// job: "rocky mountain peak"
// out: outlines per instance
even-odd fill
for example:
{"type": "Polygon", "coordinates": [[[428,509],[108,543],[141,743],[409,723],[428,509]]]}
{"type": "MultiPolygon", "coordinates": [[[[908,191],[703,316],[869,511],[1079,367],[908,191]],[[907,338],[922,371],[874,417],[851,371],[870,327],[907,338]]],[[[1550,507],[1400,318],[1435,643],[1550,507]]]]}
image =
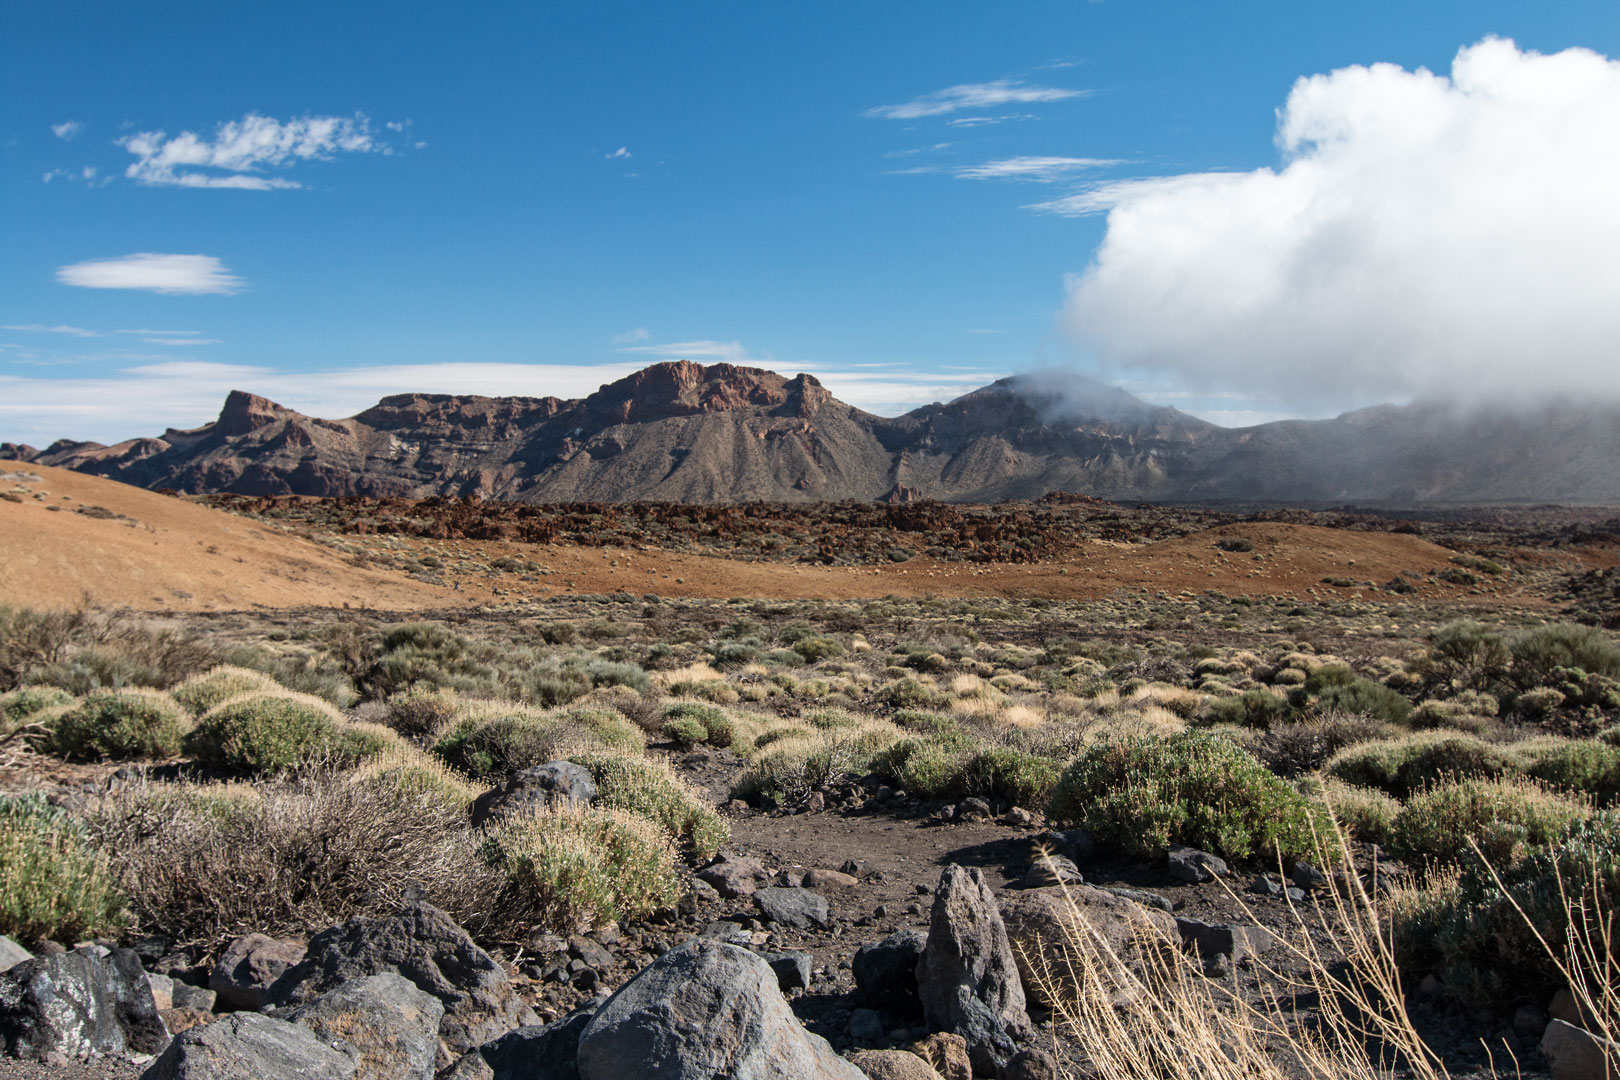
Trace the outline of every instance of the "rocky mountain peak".
{"type": "Polygon", "coordinates": [[[295,414],[269,399],[240,390],[231,390],[227,397],[213,429],[216,434],[227,436],[237,436],[246,434],[295,414]]]}

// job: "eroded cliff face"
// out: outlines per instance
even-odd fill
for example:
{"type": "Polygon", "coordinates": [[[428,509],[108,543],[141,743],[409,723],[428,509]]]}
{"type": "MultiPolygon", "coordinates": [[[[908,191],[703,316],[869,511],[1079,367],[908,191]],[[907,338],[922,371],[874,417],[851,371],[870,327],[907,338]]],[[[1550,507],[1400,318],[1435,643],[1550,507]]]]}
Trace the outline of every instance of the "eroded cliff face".
{"type": "Polygon", "coordinates": [[[41,450],[13,444],[0,445],[0,457],[62,466],[151,488],[264,495],[473,496],[530,501],[800,501],[899,497],[981,502],[1074,490],[1114,500],[1395,503],[1528,501],[1620,504],[1620,416],[1609,409],[1548,406],[1538,411],[1465,411],[1441,406],[1377,407],[1325,421],[1292,421],[1228,430],[1093,382],[1005,379],[954,400],[892,418],[876,417],[837,400],[809,374],[789,378],[761,369],[681,361],[655,364],[579,399],[401,394],[343,421],[308,417],[252,394],[232,391],[214,423],[110,446],[62,441],[41,450]]]}

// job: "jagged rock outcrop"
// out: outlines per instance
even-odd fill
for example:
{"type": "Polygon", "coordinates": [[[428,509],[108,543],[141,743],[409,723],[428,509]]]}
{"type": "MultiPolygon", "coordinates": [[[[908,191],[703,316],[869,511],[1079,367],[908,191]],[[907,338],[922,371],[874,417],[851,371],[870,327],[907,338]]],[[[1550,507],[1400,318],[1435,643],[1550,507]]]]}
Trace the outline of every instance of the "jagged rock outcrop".
{"type": "Polygon", "coordinates": [[[308,417],[252,394],[234,390],[214,423],[107,446],[61,440],[43,449],[0,443],[0,458],[72,468],[143,486],[193,493],[394,497],[464,496],[538,502],[702,502],[859,500],[988,502],[1065,490],[1116,500],[1410,505],[1517,501],[1620,505],[1620,412],[1610,405],[1565,403],[1528,407],[1379,406],[1320,421],[1286,421],[1230,430],[1077,376],[1016,377],[888,419],[837,401],[816,379],[730,365],[678,361],[652,365],[580,399],[401,394],[342,421],[308,417]]]}

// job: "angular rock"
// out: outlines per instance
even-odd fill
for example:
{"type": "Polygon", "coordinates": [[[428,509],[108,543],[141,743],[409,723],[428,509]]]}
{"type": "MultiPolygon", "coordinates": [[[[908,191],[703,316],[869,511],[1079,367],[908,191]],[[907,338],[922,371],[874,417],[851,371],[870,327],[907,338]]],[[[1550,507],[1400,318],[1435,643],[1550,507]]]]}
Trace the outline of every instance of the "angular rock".
{"type": "Polygon", "coordinates": [[[759,860],[753,858],[722,855],[711,865],[697,872],[696,877],[712,886],[725,899],[738,899],[750,896],[758,889],[768,885],[772,877],[759,860]]]}
{"type": "Polygon", "coordinates": [[[1177,917],[1174,921],[1183,944],[1191,947],[1206,960],[1225,955],[1234,964],[1240,964],[1247,958],[1263,953],[1276,942],[1271,932],[1260,926],[1213,924],[1194,919],[1177,917]]]}
{"type": "Polygon", "coordinates": [[[997,1071],[997,1080],[1059,1080],[1059,1074],[1056,1062],[1050,1054],[1043,1050],[1032,1048],[1026,1048],[1018,1052],[1003,1066],[997,1071]]]}
{"type": "Polygon", "coordinates": [[[41,1059],[53,1054],[76,1058],[100,1054],[156,1054],[166,1045],[169,1037],[156,1008],[149,981],[137,955],[131,950],[84,946],[72,951],[45,955],[16,964],[0,975],[0,1046],[9,1057],[41,1059]]]}
{"type": "Polygon", "coordinates": [[[201,1025],[212,1023],[217,1017],[211,1012],[182,1007],[174,1007],[159,1010],[159,1015],[171,1036],[201,1025]]]}
{"type": "Polygon", "coordinates": [[[853,887],[859,885],[859,879],[853,875],[841,871],[826,869],[810,869],[804,873],[801,883],[803,887],[813,889],[853,887]]]}
{"type": "Polygon", "coordinates": [[[582,1009],[548,1024],[521,1027],[483,1046],[476,1052],[490,1069],[489,1080],[579,1080],[577,1057],[580,1038],[594,1015],[594,1009],[582,1009]]]}
{"type": "Polygon", "coordinates": [[[461,1056],[451,1067],[439,1073],[438,1080],[493,1080],[494,1076],[493,1070],[478,1051],[474,1049],[461,1056]]]}
{"type": "Polygon", "coordinates": [[[155,1007],[159,1013],[174,1007],[173,992],[175,983],[173,979],[166,975],[151,973],[147,975],[155,1007]]]}
{"type": "Polygon", "coordinates": [[[398,973],[443,1003],[445,1010],[438,1032],[451,1053],[456,1055],[538,1019],[519,997],[503,969],[443,911],[419,901],[386,918],[353,917],[312,937],[306,959],[284,973],[270,989],[269,1000],[279,1006],[301,1006],[348,980],[386,972],[398,973]]]}
{"type": "Polygon", "coordinates": [[[611,952],[592,938],[576,934],[568,939],[568,950],[570,955],[596,970],[611,967],[614,963],[614,958],[611,952]]]}
{"type": "Polygon", "coordinates": [[[286,971],[304,959],[306,950],[303,946],[255,933],[238,938],[228,945],[210,974],[209,986],[217,995],[220,1002],[232,1009],[257,1011],[266,1003],[269,988],[286,971]]]}
{"type": "Polygon", "coordinates": [[[957,805],[956,820],[969,821],[987,820],[992,817],[993,811],[987,800],[976,796],[965,799],[957,805]]]}
{"type": "Polygon", "coordinates": [[[851,1038],[859,1042],[873,1043],[882,1040],[886,1031],[882,1018],[876,1010],[867,1008],[858,1008],[852,1011],[848,1024],[848,1030],[851,1038]]]}
{"type": "Polygon", "coordinates": [[[916,974],[924,1015],[932,1026],[964,1036],[976,1071],[990,1073],[1016,1051],[1015,1041],[1030,1032],[1022,981],[995,898],[980,869],[951,864],[943,872],[931,912],[929,936],[916,974]]]}
{"type": "Polygon", "coordinates": [[[301,1080],[356,1080],[356,1055],[352,1050],[336,1049],[304,1027],[252,1012],[239,1012],[181,1033],[141,1076],[141,1080],[301,1080]]]}
{"type": "Polygon", "coordinates": [[[864,1080],[859,1070],[838,1056],[824,1040],[804,1030],[782,996],[769,965],[746,949],[696,938],[670,950],[622,986],[597,1013],[579,1040],[578,1057],[580,1080],[705,1080],[722,1075],[732,1080],[864,1080]]]}
{"type": "Polygon", "coordinates": [[[472,823],[477,826],[489,820],[557,807],[573,809],[588,807],[598,795],[597,788],[588,771],[573,762],[559,760],[525,768],[515,773],[502,784],[478,797],[471,807],[472,823]]]}
{"type": "Polygon", "coordinates": [[[1065,995],[1076,988],[1071,969],[1077,948],[1099,940],[1128,963],[1140,942],[1175,941],[1176,925],[1172,917],[1156,908],[1147,907],[1104,890],[1086,886],[1072,886],[1066,889],[1054,887],[1006,893],[1000,904],[1001,914],[1028,1000],[1041,1005],[1053,1005],[1051,989],[1065,995]]]}
{"type": "Polygon", "coordinates": [[[944,1080],[972,1080],[973,1072],[966,1041],[961,1035],[940,1032],[931,1034],[913,1045],[910,1050],[929,1063],[944,1080]]]}
{"type": "Polygon", "coordinates": [[[1559,1019],[1549,1021],[1539,1047],[1548,1060],[1553,1080],[1610,1080],[1620,1073],[1620,1045],[1559,1019]]]}
{"type": "Polygon", "coordinates": [[[853,1054],[850,1059],[870,1080],[941,1080],[940,1075],[929,1062],[916,1054],[906,1051],[884,1050],[865,1050],[853,1054]]]}
{"type": "Polygon", "coordinates": [[[445,1010],[441,1002],[402,976],[389,972],[348,981],[283,1018],[304,1027],[329,1043],[346,1042],[358,1051],[356,1080],[433,1080],[438,1049],[438,1028],[445,1010]]]}
{"type": "Polygon", "coordinates": [[[215,991],[198,986],[194,986],[183,982],[176,981],[172,983],[171,998],[174,1008],[195,1010],[202,1012],[214,1012],[217,1004],[217,995],[215,991]]]}
{"type": "Polygon", "coordinates": [[[27,960],[33,959],[33,954],[5,935],[0,935],[0,972],[7,971],[12,967],[27,960]]]}
{"type": "Polygon", "coordinates": [[[1229,875],[1230,869],[1226,861],[1215,855],[1182,845],[1172,844],[1166,861],[1169,874],[1175,880],[1191,883],[1202,883],[1229,875]]]}
{"type": "Polygon", "coordinates": [[[1037,888],[1063,884],[1077,885],[1084,883],[1084,877],[1072,859],[1058,854],[1037,858],[1020,883],[1024,888],[1037,888]]]}
{"type": "Polygon", "coordinates": [[[1149,891],[1120,886],[1102,886],[1103,890],[1116,896],[1170,913],[1176,909],[1176,904],[1163,895],[1149,891]]]}
{"type": "Polygon", "coordinates": [[[851,964],[853,977],[868,1003],[907,1016],[920,1016],[922,1012],[917,985],[917,967],[922,958],[928,936],[919,930],[906,929],[890,935],[881,941],[862,946],[855,954],[851,964]]]}
{"type": "Polygon", "coordinates": [[[753,896],[754,903],[764,917],[774,923],[797,929],[824,928],[831,923],[830,910],[827,900],[819,894],[805,888],[769,887],[756,891],[753,896]]]}
{"type": "Polygon", "coordinates": [[[808,989],[812,975],[813,955],[808,952],[795,950],[759,954],[776,973],[779,988],[784,992],[796,989],[808,989]]]}

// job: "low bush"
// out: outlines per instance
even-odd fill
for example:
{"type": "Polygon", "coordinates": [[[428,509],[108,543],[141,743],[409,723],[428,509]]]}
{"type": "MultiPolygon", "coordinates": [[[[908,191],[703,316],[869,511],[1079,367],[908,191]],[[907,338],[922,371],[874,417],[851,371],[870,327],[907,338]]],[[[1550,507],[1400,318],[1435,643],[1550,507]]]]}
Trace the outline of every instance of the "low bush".
{"type": "Polygon", "coordinates": [[[89,823],[129,901],[138,930],[162,933],[175,940],[221,943],[241,934],[306,935],[354,915],[383,916],[415,897],[425,898],[477,932],[492,906],[500,882],[478,855],[477,842],[464,814],[429,792],[414,792],[391,778],[325,774],[255,785],[136,785],[109,795],[90,811],[89,823]]]}
{"type": "Polygon", "coordinates": [[[327,702],[303,695],[251,695],[227,701],[204,714],[184,740],[184,750],[202,762],[218,768],[253,775],[273,775],[323,765],[347,767],[382,750],[383,741],[374,734],[344,722],[327,702]]]}
{"type": "Polygon", "coordinates": [[[1336,820],[1354,840],[1369,843],[1388,844],[1393,823],[1403,807],[1399,801],[1381,791],[1369,788],[1357,787],[1330,779],[1322,786],[1321,797],[1336,820]]]}
{"type": "Polygon", "coordinates": [[[1315,835],[1328,835],[1322,810],[1229,740],[1206,732],[1190,731],[1162,738],[1149,736],[1105,740],[1091,746],[1062,773],[1052,793],[1047,815],[1060,823],[1084,825],[1102,842],[1132,855],[1160,855],[1171,843],[1181,843],[1240,859],[1307,854],[1313,850],[1315,835]]]}
{"type": "Polygon", "coordinates": [[[1449,779],[1472,778],[1494,778],[1519,772],[1519,762],[1511,750],[1464,734],[1435,732],[1353,745],[1335,754],[1322,768],[1325,774],[1356,786],[1376,788],[1403,799],[1420,790],[1449,779]]]}
{"type": "Polygon", "coordinates": [[[1362,715],[1329,713],[1273,727],[1248,747],[1255,756],[1279,775],[1293,777],[1314,771],[1345,747],[1374,740],[1389,738],[1396,731],[1390,725],[1362,715]]]}
{"type": "Polygon", "coordinates": [[[272,677],[258,671],[229,665],[220,665],[200,675],[194,676],[175,687],[171,696],[196,717],[228,699],[252,693],[274,693],[283,689],[272,677]]]}
{"type": "Polygon", "coordinates": [[[894,725],[868,720],[856,727],[817,730],[803,736],[782,738],[763,746],[755,760],[735,778],[732,788],[732,795],[752,802],[773,801],[779,804],[793,804],[801,801],[814,791],[835,783],[860,777],[869,772],[880,753],[900,741],[903,733],[894,725]]]}
{"type": "Polygon", "coordinates": [[[0,798],[0,933],[25,942],[45,939],[72,942],[120,929],[123,923],[123,902],[105,862],[82,823],[47,803],[40,794],[0,798]]]}
{"type": "Polygon", "coordinates": [[[1532,851],[1544,847],[1562,837],[1574,823],[1590,815],[1590,804],[1550,792],[1536,783],[1500,777],[1496,779],[1470,779],[1439,785],[1413,795],[1391,824],[1389,836],[1391,847],[1408,859],[1430,863],[1466,862],[1473,858],[1474,844],[1493,867],[1506,868],[1532,851]]]}
{"type": "Polygon", "coordinates": [[[665,707],[662,733],[685,747],[705,743],[724,748],[731,747],[734,736],[734,725],[724,712],[717,707],[693,702],[679,702],[665,707]]]}
{"type": "Polygon", "coordinates": [[[184,709],[168,695],[157,691],[127,689],[92,692],[75,707],[60,714],[51,726],[49,745],[54,752],[74,760],[132,760],[173,758],[179,754],[190,720],[184,709]]]}
{"type": "Polygon", "coordinates": [[[937,738],[905,738],[874,756],[871,772],[893,787],[925,799],[949,798],[960,773],[965,747],[937,738]]]}
{"type": "Polygon", "coordinates": [[[1512,682],[1521,689],[1530,689],[1553,682],[1559,669],[1575,669],[1613,679],[1620,679],[1620,646],[1604,631],[1595,627],[1569,623],[1558,623],[1532,629],[1515,636],[1509,644],[1512,666],[1512,682]]]}
{"type": "Polygon", "coordinates": [[[587,770],[598,787],[597,807],[637,814],[658,825],[687,857],[698,859],[710,857],[729,837],[729,828],[719,814],[707,804],[699,794],[662,764],[645,758],[603,753],[578,755],[573,760],[587,770]]]}
{"type": "Polygon", "coordinates": [[[1620,799],[1620,747],[1594,739],[1578,740],[1555,738],[1540,738],[1518,744],[1513,748],[1525,762],[1524,770],[1527,775],[1557,790],[1589,796],[1599,805],[1611,805],[1620,799]]]}
{"type": "MultiPolygon", "coordinates": [[[[1361,714],[1383,721],[1396,724],[1404,724],[1413,710],[1412,702],[1401,694],[1371,679],[1358,677],[1347,683],[1327,687],[1321,690],[1316,708],[1321,711],[1361,714]]],[[[1311,683],[1307,680],[1307,691],[1311,683]]]]}
{"type": "Polygon", "coordinates": [[[434,743],[433,752],[455,768],[476,779],[493,780],[504,778],[523,768],[587,751],[605,748],[601,740],[587,727],[562,724],[557,715],[515,705],[483,703],[464,705],[461,717],[434,743]]]}
{"type": "Polygon", "coordinates": [[[977,796],[996,801],[1005,801],[1018,806],[1039,808],[1046,804],[1058,779],[1060,767],[1050,759],[1010,747],[992,747],[967,756],[958,769],[951,784],[951,797],[977,796]]]}
{"type": "Polygon", "coordinates": [[[543,927],[563,933],[581,932],[626,917],[637,917],[674,904],[680,887],[670,843],[656,825],[634,814],[621,811],[593,809],[536,813],[507,820],[491,831],[484,847],[485,858],[504,875],[505,883],[498,906],[503,923],[518,928],[543,927]]]}
{"type": "Polygon", "coordinates": [[[885,685],[877,694],[878,702],[897,710],[936,710],[948,707],[951,699],[949,695],[912,678],[903,678],[885,685]]]}
{"type": "Polygon", "coordinates": [[[1203,715],[1206,722],[1214,724],[1224,723],[1266,730],[1286,719],[1292,711],[1287,699],[1268,690],[1249,689],[1240,694],[1211,698],[1204,704],[1203,715]]]}
{"type": "Polygon", "coordinates": [[[431,740],[452,723],[457,713],[460,701],[454,694],[441,690],[421,688],[411,688],[394,694],[386,700],[387,715],[384,723],[390,728],[405,737],[420,740],[431,740]]]}
{"type": "Polygon", "coordinates": [[[1588,950],[1601,961],[1609,955],[1611,915],[1620,896],[1620,811],[1606,810],[1576,825],[1563,839],[1495,872],[1476,862],[1467,866],[1453,885],[1447,880],[1407,905],[1405,916],[1396,921],[1394,942],[1398,959],[1411,981],[1435,972],[1448,993],[1470,1007],[1509,1007],[1521,1001],[1543,1002],[1568,985],[1542,940],[1567,961],[1572,938],[1580,952],[1588,950]]]}
{"type": "Polygon", "coordinates": [[[73,695],[57,687],[43,686],[31,686],[20,688],[0,695],[0,733],[20,724],[28,722],[31,717],[50,709],[54,709],[74,703],[73,695]]]}

